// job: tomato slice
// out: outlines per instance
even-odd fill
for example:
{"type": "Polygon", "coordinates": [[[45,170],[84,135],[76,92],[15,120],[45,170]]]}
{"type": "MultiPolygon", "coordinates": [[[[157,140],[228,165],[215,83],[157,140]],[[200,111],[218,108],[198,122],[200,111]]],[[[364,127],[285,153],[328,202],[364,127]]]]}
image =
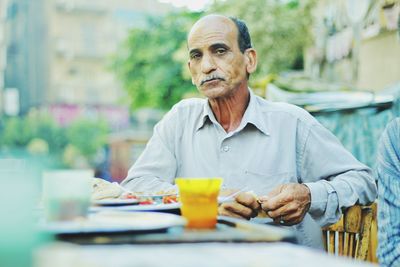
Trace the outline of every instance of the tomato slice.
{"type": "Polygon", "coordinates": [[[153,204],[153,201],[151,200],[146,200],[144,201],[140,201],[139,204],[142,205],[149,205],[153,204]]]}

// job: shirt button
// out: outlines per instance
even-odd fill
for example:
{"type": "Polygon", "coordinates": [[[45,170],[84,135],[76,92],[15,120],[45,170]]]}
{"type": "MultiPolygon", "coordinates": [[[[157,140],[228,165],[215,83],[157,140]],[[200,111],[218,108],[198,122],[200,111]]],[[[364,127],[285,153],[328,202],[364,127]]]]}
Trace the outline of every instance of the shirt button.
{"type": "Polygon", "coordinates": [[[228,147],[230,146],[224,146],[223,149],[224,152],[228,152],[230,148],[228,147]]]}

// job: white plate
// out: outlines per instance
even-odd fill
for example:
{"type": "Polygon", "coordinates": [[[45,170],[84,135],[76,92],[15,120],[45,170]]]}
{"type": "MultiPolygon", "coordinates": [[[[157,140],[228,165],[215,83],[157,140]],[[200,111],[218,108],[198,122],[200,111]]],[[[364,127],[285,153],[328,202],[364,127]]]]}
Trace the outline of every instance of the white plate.
{"type": "MultiPolygon", "coordinates": [[[[176,203],[161,204],[135,205],[111,205],[93,206],[89,208],[90,213],[91,212],[95,212],[111,210],[128,211],[157,211],[172,212],[176,211],[181,208],[181,204],[182,203],[178,202],[176,203]]],[[[222,203],[234,201],[232,197],[228,199],[225,197],[218,197],[218,200],[219,204],[223,204],[222,203]]]]}
{"type": "Polygon", "coordinates": [[[39,224],[40,229],[44,231],[56,234],[70,234],[93,233],[110,233],[132,231],[148,231],[163,230],[177,226],[184,226],[186,223],[185,219],[180,216],[172,214],[153,212],[128,212],[111,210],[109,211],[104,211],[92,214],[90,214],[88,218],[69,222],[50,222],[39,224]]]}
{"type": "Polygon", "coordinates": [[[160,198],[167,196],[176,196],[179,194],[177,193],[172,193],[160,194],[144,193],[139,193],[135,194],[137,197],[150,198],[154,198],[154,197],[158,198],[162,197],[160,198]]]}
{"type": "Polygon", "coordinates": [[[89,211],[92,212],[96,212],[109,210],[130,211],[167,211],[165,212],[171,211],[171,212],[179,209],[181,205],[180,203],[170,203],[168,204],[161,204],[141,205],[136,205],[116,206],[94,206],[90,207],[89,211]]]}
{"type": "Polygon", "coordinates": [[[113,206],[130,205],[134,205],[139,204],[140,201],[137,199],[105,199],[101,200],[97,200],[92,202],[92,204],[96,205],[105,206],[113,206]]]}

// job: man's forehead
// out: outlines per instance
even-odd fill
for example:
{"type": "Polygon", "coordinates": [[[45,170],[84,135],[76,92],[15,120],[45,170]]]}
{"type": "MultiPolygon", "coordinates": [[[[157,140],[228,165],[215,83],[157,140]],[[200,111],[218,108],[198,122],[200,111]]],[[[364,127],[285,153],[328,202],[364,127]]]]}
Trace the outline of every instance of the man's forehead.
{"type": "Polygon", "coordinates": [[[201,19],[194,24],[188,36],[188,46],[194,45],[194,44],[199,42],[203,43],[204,42],[208,42],[208,39],[219,39],[219,41],[228,41],[227,38],[232,38],[236,39],[237,33],[237,29],[235,24],[230,18],[219,15],[210,15],[201,19]]]}

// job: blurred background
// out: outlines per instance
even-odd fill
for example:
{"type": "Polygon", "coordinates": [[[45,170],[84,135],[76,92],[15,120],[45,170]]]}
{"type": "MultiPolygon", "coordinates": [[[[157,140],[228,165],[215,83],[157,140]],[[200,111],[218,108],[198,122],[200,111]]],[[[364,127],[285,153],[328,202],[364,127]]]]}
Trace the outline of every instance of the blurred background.
{"type": "Polygon", "coordinates": [[[187,66],[186,35],[192,24],[202,15],[217,12],[246,20],[259,56],[259,66],[256,74],[251,76],[251,86],[257,94],[273,101],[285,101],[304,107],[333,132],[358,159],[374,167],[376,146],[381,132],[389,120],[399,115],[398,92],[400,88],[400,45],[399,23],[400,2],[396,0],[207,0],[200,1],[169,0],[95,0],[0,0],[0,158],[25,158],[47,168],[95,169],[96,176],[111,181],[121,181],[129,168],[140,155],[152,133],[153,126],[173,104],[186,97],[201,97],[191,82],[187,66]]]}

